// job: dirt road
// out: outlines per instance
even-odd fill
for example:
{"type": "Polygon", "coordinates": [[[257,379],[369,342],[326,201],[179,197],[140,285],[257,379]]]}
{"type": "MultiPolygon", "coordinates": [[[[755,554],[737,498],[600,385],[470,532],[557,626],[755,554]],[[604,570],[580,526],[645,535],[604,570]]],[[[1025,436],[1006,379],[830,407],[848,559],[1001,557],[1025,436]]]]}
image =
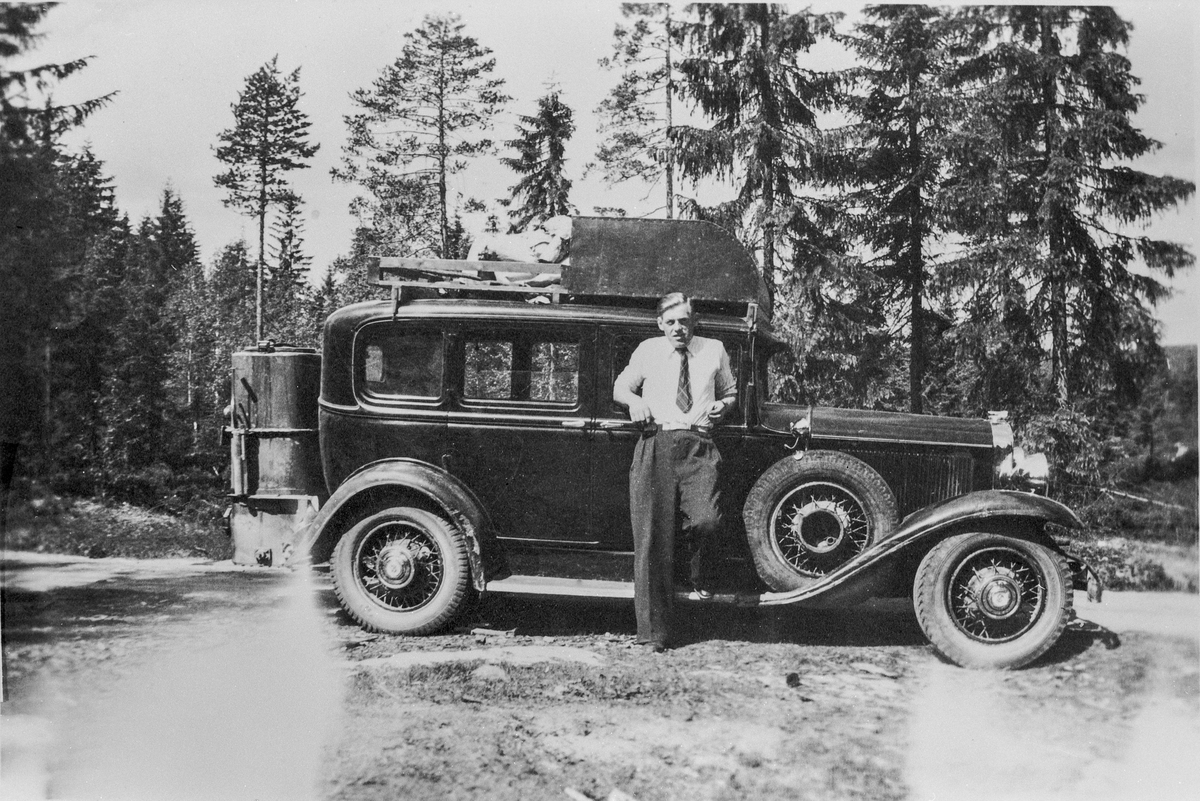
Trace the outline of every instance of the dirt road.
{"type": "Polygon", "coordinates": [[[4,648],[8,697],[2,708],[0,794],[6,799],[545,799],[631,797],[638,799],[1147,799],[1188,797],[1200,784],[1194,753],[1200,752],[1200,597],[1180,594],[1108,594],[1100,606],[1076,598],[1081,617],[1053,651],[1029,669],[1006,673],[974,673],[943,664],[929,651],[906,604],[888,602],[841,614],[692,607],[683,647],[658,656],[634,647],[629,605],[492,599],[455,633],[420,639],[371,637],[346,622],[323,577],[184,561],[87,560],[7,554],[5,559],[4,648]]]}

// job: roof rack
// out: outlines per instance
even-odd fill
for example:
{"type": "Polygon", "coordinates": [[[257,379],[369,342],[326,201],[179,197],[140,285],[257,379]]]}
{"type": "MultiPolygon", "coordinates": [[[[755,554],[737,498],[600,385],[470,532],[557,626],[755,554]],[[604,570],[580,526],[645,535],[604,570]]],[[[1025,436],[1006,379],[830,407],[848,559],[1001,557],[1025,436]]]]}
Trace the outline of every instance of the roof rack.
{"type": "Polygon", "coordinates": [[[729,308],[742,308],[754,303],[756,319],[769,317],[766,289],[750,256],[733,235],[706,221],[584,217],[572,218],[569,263],[449,260],[425,258],[376,257],[368,263],[368,279],[373,284],[390,287],[397,307],[407,286],[444,291],[497,292],[547,296],[552,303],[559,303],[563,296],[644,304],[676,290],[696,300],[729,308]]]}
{"type": "Polygon", "coordinates": [[[371,257],[367,263],[369,284],[391,288],[395,297],[404,287],[418,287],[426,289],[546,294],[556,303],[565,290],[561,283],[561,265],[502,261],[472,261],[423,258],[371,257]]]}

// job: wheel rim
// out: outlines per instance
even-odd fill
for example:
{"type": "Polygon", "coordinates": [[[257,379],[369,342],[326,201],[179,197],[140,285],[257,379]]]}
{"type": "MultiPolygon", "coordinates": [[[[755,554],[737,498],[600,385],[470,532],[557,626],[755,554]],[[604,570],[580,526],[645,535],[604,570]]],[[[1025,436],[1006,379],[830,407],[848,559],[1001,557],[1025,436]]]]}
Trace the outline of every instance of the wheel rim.
{"type": "Polygon", "coordinates": [[[357,583],[374,602],[391,611],[412,611],[425,605],[435,596],[443,583],[445,568],[440,547],[424,528],[406,522],[390,521],[377,526],[362,538],[355,554],[354,565],[354,577],[357,583]]]}
{"type": "Polygon", "coordinates": [[[790,490],[774,508],[770,521],[772,547],[778,557],[799,574],[814,577],[824,575],[863,551],[870,544],[871,528],[865,506],[858,497],[840,485],[826,482],[809,482],[790,490]]]}
{"type": "Polygon", "coordinates": [[[996,643],[1014,640],[1030,630],[1040,618],[1046,607],[1047,581],[1037,563],[1026,554],[1012,547],[994,547],[975,552],[958,564],[948,584],[947,607],[956,626],[968,637],[981,642],[996,643]]]}

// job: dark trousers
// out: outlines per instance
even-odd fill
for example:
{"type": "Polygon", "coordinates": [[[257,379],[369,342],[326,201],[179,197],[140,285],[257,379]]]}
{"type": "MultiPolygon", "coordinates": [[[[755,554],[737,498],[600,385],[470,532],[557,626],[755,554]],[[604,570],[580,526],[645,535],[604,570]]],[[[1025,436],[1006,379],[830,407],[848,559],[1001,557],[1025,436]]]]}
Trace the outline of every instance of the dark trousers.
{"type": "Polygon", "coordinates": [[[630,472],[630,506],[634,540],[635,606],[638,640],[666,645],[669,638],[674,590],[674,549],[677,517],[682,516],[684,534],[691,544],[690,577],[694,586],[710,586],[713,568],[711,554],[714,540],[721,527],[717,484],[720,456],[710,436],[686,430],[645,434],[636,445],[630,472]]]}

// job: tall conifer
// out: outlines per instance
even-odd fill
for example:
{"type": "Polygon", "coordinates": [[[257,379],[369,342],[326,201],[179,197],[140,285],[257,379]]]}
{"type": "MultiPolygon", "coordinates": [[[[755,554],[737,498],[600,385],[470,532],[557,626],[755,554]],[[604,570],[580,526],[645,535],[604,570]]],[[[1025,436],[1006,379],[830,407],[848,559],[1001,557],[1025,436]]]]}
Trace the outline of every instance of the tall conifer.
{"type": "Polygon", "coordinates": [[[235,124],[218,135],[222,144],[216,148],[216,157],[229,168],[215,177],[215,184],[228,192],[224,204],[258,220],[258,243],[255,339],[261,339],[263,334],[263,291],[268,210],[282,204],[294,195],[286,176],[289,171],[308,167],[305,161],[315,155],[320,146],[308,143],[309,119],[300,108],[299,68],[285,76],[278,69],[276,56],[247,78],[245,87],[232,107],[235,124]]]}
{"type": "Polygon", "coordinates": [[[533,115],[521,115],[517,138],[506,143],[516,151],[517,156],[504,158],[502,162],[521,177],[510,189],[512,202],[516,206],[509,211],[512,231],[519,231],[553,216],[570,214],[572,210],[569,198],[572,182],[566,175],[565,147],[575,130],[572,110],[562,102],[557,88],[539,98],[537,112],[533,115]]]}
{"type": "Polygon", "coordinates": [[[763,279],[772,300],[776,292],[780,234],[786,234],[793,261],[807,261],[824,250],[825,232],[799,194],[800,187],[813,178],[811,161],[818,111],[829,103],[830,86],[822,75],[801,67],[798,59],[822,36],[830,34],[837,15],[820,15],[805,11],[792,14],[779,4],[698,4],[692,7],[698,18],[684,27],[689,50],[678,66],[686,79],[683,88],[711,124],[672,127],[671,134],[684,178],[732,180],[736,193],[735,199],[708,213],[733,221],[749,218],[761,247],[763,279]]]}
{"type": "Polygon", "coordinates": [[[387,255],[410,255],[431,251],[440,257],[449,257],[452,217],[449,178],[466,167],[467,159],[493,151],[493,142],[485,136],[493,117],[509,99],[503,92],[504,80],[490,77],[496,65],[490,50],[465,33],[465,26],[457,15],[427,16],[419,28],[406,34],[401,54],[368,88],[355,90],[350,98],[359,111],[344,118],[348,131],[341,167],[333,169],[334,178],[360,185],[368,194],[355,199],[350,210],[359,216],[361,226],[374,228],[387,255]]]}
{"type": "Polygon", "coordinates": [[[1133,126],[1133,116],[1143,101],[1124,51],[1131,26],[1109,7],[1013,6],[965,10],[964,14],[990,36],[987,46],[963,74],[978,87],[981,113],[963,130],[953,208],[972,245],[971,269],[981,291],[989,284],[1011,284],[1008,302],[984,304],[980,311],[1021,309],[1020,315],[1007,318],[1027,326],[1020,336],[1031,344],[1049,343],[1045,361],[1050,373],[1039,388],[1048,408],[1070,409],[1079,401],[1096,398],[1123,406],[1135,402],[1139,387],[1158,358],[1157,327],[1149,309],[1168,292],[1160,280],[1192,264],[1194,258],[1182,245],[1153,239],[1136,229],[1156,213],[1175,207],[1195,191],[1191,181],[1137,171],[1129,163],[1162,146],[1133,126]],[[1140,261],[1148,270],[1133,269],[1140,261]]]}
{"type": "Polygon", "coordinates": [[[621,70],[619,82],[596,109],[600,132],[604,138],[596,154],[596,161],[608,182],[617,184],[634,178],[654,185],[663,180],[665,192],[665,216],[669,219],[675,217],[675,165],[669,139],[674,120],[676,95],[680,89],[673,61],[678,58],[678,27],[669,3],[621,3],[622,16],[634,22],[614,28],[614,54],[599,61],[603,68],[621,70]]]}

